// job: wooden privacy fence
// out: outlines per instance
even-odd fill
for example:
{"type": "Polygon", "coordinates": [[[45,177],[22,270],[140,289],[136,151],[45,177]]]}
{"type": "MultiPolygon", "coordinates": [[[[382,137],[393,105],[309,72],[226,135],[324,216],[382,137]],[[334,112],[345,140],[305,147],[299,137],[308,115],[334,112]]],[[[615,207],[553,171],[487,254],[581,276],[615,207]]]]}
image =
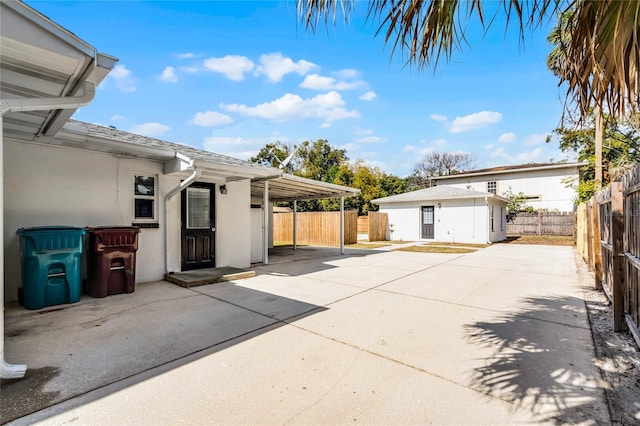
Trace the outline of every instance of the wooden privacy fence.
{"type": "Polygon", "coordinates": [[[577,234],[582,236],[577,242],[579,253],[594,271],[596,288],[602,289],[612,302],[615,332],[628,329],[640,346],[640,333],[638,329],[640,322],[640,187],[640,164],[623,176],[622,182],[615,182],[589,200],[584,206],[583,222],[578,222],[577,234]]]}
{"type": "Polygon", "coordinates": [[[369,212],[368,214],[369,230],[368,228],[369,241],[383,241],[387,240],[388,217],[388,213],[373,212],[369,212]]]}
{"type": "Polygon", "coordinates": [[[369,231],[369,216],[358,216],[357,221],[357,232],[360,233],[368,233],[369,231]]]}
{"type": "Polygon", "coordinates": [[[537,212],[535,213],[518,213],[513,221],[507,223],[506,230],[507,234],[512,235],[523,235],[527,234],[544,235],[552,235],[573,236],[575,225],[575,213],[571,212],[566,213],[562,212],[537,212]]]}
{"type": "MultiPolygon", "coordinates": [[[[335,212],[307,212],[297,213],[296,217],[297,223],[297,243],[308,245],[340,246],[340,211],[335,212]]],[[[273,235],[274,241],[283,242],[293,242],[293,213],[277,213],[273,215],[273,235]]],[[[344,244],[355,244],[357,241],[357,211],[344,211],[344,244]]]]}

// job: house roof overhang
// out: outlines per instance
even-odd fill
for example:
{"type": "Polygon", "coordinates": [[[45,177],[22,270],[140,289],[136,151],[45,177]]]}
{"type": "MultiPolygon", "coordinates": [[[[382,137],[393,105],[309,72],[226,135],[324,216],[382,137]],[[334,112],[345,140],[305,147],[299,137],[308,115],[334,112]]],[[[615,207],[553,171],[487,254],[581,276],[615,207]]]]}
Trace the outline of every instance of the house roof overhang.
{"type": "MultiPolygon", "coordinates": [[[[11,0],[0,2],[0,100],[16,100],[28,98],[44,98],[74,96],[81,95],[86,81],[97,86],[107,75],[118,60],[113,57],[99,53],[92,46],[22,2],[11,0]]],[[[4,136],[19,140],[36,141],[46,140],[54,136],[76,110],[75,108],[24,112],[9,112],[3,118],[3,128],[4,136]]]]}
{"type": "MultiPolygon", "coordinates": [[[[282,174],[282,176],[277,178],[268,179],[268,188],[269,200],[272,202],[279,202],[309,200],[328,198],[349,197],[358,195],[361,190],[344,186],[309,179],[289,174],[282,174]]],[[[257,179],[251,182],[251,193],[253,197],[262,197],[264,192],[264,179],[257,179]]]]}
{"type": "Polygon", "coordinates": [[[484,169],[443,176],[435,176],[431,179],[437,182],[438,181],[443,180],[456,179],[480,176],[510,174],[549,170],[570,169],[580,170],[578,169],[589,164],[586,162],[579,162],[577,163],[559,163],[547,164],[527,165],[507,166],[488,169],[484,169]]]}

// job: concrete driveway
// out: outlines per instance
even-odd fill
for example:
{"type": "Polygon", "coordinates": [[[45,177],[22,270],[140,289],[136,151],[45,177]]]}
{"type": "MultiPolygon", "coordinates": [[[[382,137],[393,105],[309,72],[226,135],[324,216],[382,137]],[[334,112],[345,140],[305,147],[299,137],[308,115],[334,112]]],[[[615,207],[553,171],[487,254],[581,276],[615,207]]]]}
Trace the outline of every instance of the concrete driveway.
{"type": "Polygon", "coordinates": [[[255,278],[186,289],[162,282],[138,286],[135,293],[100,299],[84,299],[77,305],[43,314],[18,309],[7,312],[7,360],[27,363],[31,367],[25,380],[2,383],[2,420],[26,425],[39,421],[49,424],[310,424],[610,424],[600,373],[594,363],[595,354],[572,247],[495,245],[471,254],[435,254],[367,251],[338,256],[334,250],[309,252],[296,260],[259,267],[255,278]]]}

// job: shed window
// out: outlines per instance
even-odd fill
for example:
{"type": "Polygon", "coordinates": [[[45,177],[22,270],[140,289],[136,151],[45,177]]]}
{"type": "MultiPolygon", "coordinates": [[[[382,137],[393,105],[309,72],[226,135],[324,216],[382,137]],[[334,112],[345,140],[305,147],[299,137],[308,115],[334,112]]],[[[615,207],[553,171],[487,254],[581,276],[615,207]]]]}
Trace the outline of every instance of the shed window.
{"type": "Polygon", "coordinates": [[[497,182],[495,181],[490,181],[488,182],[487,183],[487,192],[495,194],[497,193],[497,182]]]}
{"type": "Polygon", "coordinates": [[[157,191],[156,184],[156,176],[140,175],[135,175],[134,178],[133,192],[134,196],[134,219],[137,221],[153,222],[157,221],[157,216],[156,212],[157,206],[157,199],[156,195],[157,191]]]}

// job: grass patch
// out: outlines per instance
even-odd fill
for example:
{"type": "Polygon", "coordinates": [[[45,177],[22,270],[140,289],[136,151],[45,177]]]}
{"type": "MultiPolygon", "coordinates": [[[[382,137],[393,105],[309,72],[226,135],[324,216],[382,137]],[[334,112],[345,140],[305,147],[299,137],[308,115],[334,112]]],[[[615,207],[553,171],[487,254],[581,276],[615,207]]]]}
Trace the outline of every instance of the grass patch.
{"type": "Polygon", "coordinates": [[[513,244],[523,244],[542,245],[565,246],[574,246],[575,242],[574,238],[570,236],[551,236],[525,235],[519,236],[508,236],[506,240],[500,243],[513,244]]]}
{"type": "Polygon", "coordinates": [[[481,248],[485,248],[489,246],[488,244],[466,243],[457,243],[437,242],[428,242],[430,243],[425,243],[421,245],[430,246],[436,246],[457,247],[476,248],[480,249],[481,248]]]}
{"type": "Polygon", "coordinates": [[[356,249],[376,249],[378,248],[390,246],[392,244],[384,243],[364,243],[360,242],[362,243],[351,244],[349,245],[345,245],[345,248],[356,249]]]}
{"type": "Polygon", "coordinates": [[[472,248],[454,247],[437,246],[423,245],[413,245],[415,246],[402,247],[393,250],[396,251],[417,252],[422,253],[449,253],[453,254],[462,253],[472,253],[478,250],[472,248]]]}

